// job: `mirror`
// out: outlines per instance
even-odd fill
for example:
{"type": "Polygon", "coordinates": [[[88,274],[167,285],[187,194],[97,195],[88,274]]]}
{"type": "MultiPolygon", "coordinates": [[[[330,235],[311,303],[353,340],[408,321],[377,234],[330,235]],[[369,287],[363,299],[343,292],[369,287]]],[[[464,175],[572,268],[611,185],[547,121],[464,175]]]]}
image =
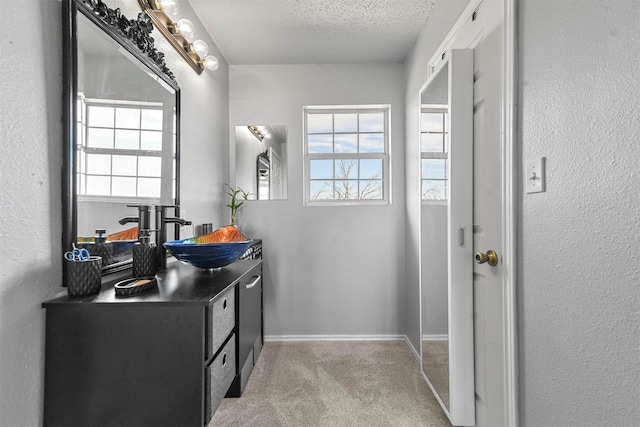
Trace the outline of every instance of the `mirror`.
{"type": "Polygon", "coordinates": [[[473,323],[473,246],[472,242],[473,152],[473,54],[471,50],[452,50],[444,64],[424,85],[420,95],[421,109],[420,115],[422,220],[421,301],[422,372],[430,387],[453,425],[475,425],[473,323]]]}
{"type": "Polygon", "coordinates": [[[249,193],[249,199],[258,200],[282,200],[287,198],[287,127],[280,125],[247,125],[235,127],[236,173],[236,186],[249,193]]]}
{"type": "Polygon", "coordinates": [[[111,10],[103,4],[78,0],[65,0],[65,31],[68,37],[64,48],[65,74],[65,200],[63,250],[69,250],[73,244],[87,248],[91,254],[103,256],[103,274],[128,268],[131,263],[131,249],[137,238],[137,209],[129,205],[177,205],[179,201],[179,89],[161,54],[153,46],[149,33],[153,27],[148,17],[141,13],[136,20],[127,20],[116,10],[111,10]],[[104,237],[107,243],[99,244],[104,237]]]}

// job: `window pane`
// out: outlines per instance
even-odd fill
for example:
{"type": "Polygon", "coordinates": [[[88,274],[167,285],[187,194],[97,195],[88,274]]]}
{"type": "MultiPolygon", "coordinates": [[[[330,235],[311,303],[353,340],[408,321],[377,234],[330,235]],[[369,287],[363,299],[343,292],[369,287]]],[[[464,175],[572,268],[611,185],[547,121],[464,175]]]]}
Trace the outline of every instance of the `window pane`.
{"type": "Polygon", "coordinates": [[[115,135],[115,148],[124,149],[139,149],[139,144],[140,132],[136,130],[121,130],[117,129],[115,135]]]}
{"type": "Polygon", "coordinates": [[[446,159],[422,159],[422,179],[446,179],[446,159]]]}
{"type": "Polygon", "coordinates": [[[143,109],[141,115],[141,129],[152,130],[163,130],[163,110],[147,109],[143,109]]]}
{"type": "Polygon", "coordinates": [[[140,156],[138,159],[138,176],[155,177],[161,177],[161,157],[152,157],[140,156]]]}
{"type": "Polygon", "coordinates": [[[345,108],[341,110],[337,107],[335,112],[328,110],[306,111],[306,149],[308,170],[305,174],[309,187],[309,200],[342,200],[346,201],[367,200],[384,200],[388,197],[384,189],[388,163],[387,143],[387,111],[377,108],[345,108]]]}
{"type": "Polygon", "coordinates": [[[112,196],[136,197],[136,177],[113,177],[112,180],[113,185],[112,192],[112,196]]]}
{"type": "Polygon", "coordinates": [[[87,175],[86,179],[86,183],[87,189],[86,194],[91,195],[95,195],[106,196],[110,195],[110,184],[111,178],[108,176],[97,176],[87,175]]]}
{"type": "Polygon", "coordinates": [[[348,114],[335,114],[334,116],[335,132],[358,132],[358,122],[356,113],[350,113],[348,114]]]}
{"type": "Polygon", "coordinates": [[[310,181],[310,200],[323,200],[334,199],[333,195],[334,191],[332,181],[310,181]]]}
{"type": "Polygon", "coordinates": [[[308,147],[309,153],[333,153],[333,135],[329,135],[308,135],[308,147]]]}
{"type": "Polygon", "coordinates": [[[87,173],[97,175],[109,175],[111,172],[111,155],[93,154],[87,154],[87,173]]]}
{"type": "Polygon", "coordinates": [[[444,134],[438,133],[421,133],[421,152],[427,152],[444,153],[444,134]]]}
{"type": "Polygon", "coordinates": [[[359,179],[383,179],[383,163],[382,159],[367,159],[365,160],[360,160],[360,168],[359,179]]]}
{"type": "Polygon", "coordinates": [[[156,131],[141,131],[141,149],[143,150],[162,151],[162,132],[156,131]]]}
{"type": "Polygon", "coordinates": [[[308,133],[329,133],[333,132],[333,114],[308,114],[307,119],[307,128],[308,133]]]}
{"type": "Polygon", "coordinates": [[[150,197],[159,198],[161,194],[160,190],[161,188],[161,178],[138,178],[138,197],[150,197]]]}
{"type": "Polygon", "coordinates": [[[358,179],[358,160],[354,159],[337,159],[335,162],[335,180],[342,179],[340,180],[351,179],[358,179]]]}
{"type": "Polygon", "coordinates": [[[114,127],[114,108],[110,107],[88,106],[88,126],[105,127],[114,127]]]}
{"type": "Polygon", "coordinates": [[[333,179],[333,160],[310,160],[310,179],[333,179]]]}
{"type": "Polygon", "coordinates": [[[113,148],[113,144],[114,134],[112,129],[89,128],[87,138],[87,146],[93,148],[113,148]]]}
{"type": "Polygon", "coordinates": [[[360,199],[379,200],[383,199],[383,185],[381,180],[361,180],[360,183],[360,199]]]}
{"type": "Polygon", "coordinates": [[[116,108],[116,118],[115,127],[119,128],[138,129],[140,128],[140,110],[132,108],[116,108]]]}
{"type": "Polygon", "coordinates": [[[421,118],[421,132],[437,132],[441,133],[444,132],[444,113],[422,113],[421,118]]]}
{"type": "Polygon", "coordinates": [[[351,200],[359,198],[358,189],[358,180],[347,180],[343,179],[335,181],[335,198],[340,199],[351,200]]]}
{"type": "Polygon", "coordinates": [[[384,153],[384,135],[380,133],[376,134],[360,134],[359,153],[384,153]]]}
{"type": "Polygon", "coordinates": [[[422,199],[427,200],[446,200],[446,181],[436,180],[422,180],[422,199]]]}
{"type": "MultiPolygon", "coordinates": [[[[113,175],[136,176],[137,172],[137,156],[115,155],[113,157],[113,175]]],[[[114,186],[115,188],[115,181],[114,186]]]]}
{"type": "Polygon", "coordinates": [[[380,113],[367,113],[359,115],[359,132],[384,132],[384,115],[381,111],[380,113]]]}
{"type": "Polygon", "coordinates": [[[357,153],[357,134],[335,134],[335,153],[357,153]]]}

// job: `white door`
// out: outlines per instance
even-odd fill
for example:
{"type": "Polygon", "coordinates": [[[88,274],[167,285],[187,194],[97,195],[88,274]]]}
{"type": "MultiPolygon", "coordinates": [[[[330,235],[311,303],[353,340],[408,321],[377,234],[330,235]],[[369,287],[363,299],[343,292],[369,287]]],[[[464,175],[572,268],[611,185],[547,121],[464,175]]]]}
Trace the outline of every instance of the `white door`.
{"type": "Polygon", "coordinates": [[[513,309],[512,290],[509,286],[515,260],[510,256],[505,259],[505,242],[509,241],[507,222],[512,220],[509,214],[511,200],[507,193],[510,189],[510,172],[506,158],[509,154],[507,134],[509,126],[504,107],[505,91],[505,4],[509,1],[485,0],[468,16],[468,20],[454,37],[448,47],[473,49],[474,55],[474,91],[473,145],[474,149],[473,168],[473,251],[482,262],[490,250],[497,254],[497,264],[493,266],[489,262],[475,263],[473,269],[476,426],[506,426],[512,424],[517,417],[513,391],[514,350],[512,341],[513,325],[509,311],[513,309]]]}

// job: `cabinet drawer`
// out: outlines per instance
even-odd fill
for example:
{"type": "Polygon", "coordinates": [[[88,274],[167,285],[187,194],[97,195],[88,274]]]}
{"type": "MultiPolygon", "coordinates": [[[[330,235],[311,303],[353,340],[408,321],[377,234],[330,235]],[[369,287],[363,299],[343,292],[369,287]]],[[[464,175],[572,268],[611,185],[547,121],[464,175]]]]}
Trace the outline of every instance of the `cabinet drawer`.
{"type": "Polygon", "coordinates": [[[205,416],[206,424],[208,423],[224,397],[235,377],[236,364],[235,351],[235,334],[233,334],[222,350],[206,369],[206,377],[205,382],[206,386],[205,401],[205,416]]]}
{"type": "Polygon", "coordinates": [[[235,286],[232,286],[226,291],[209,306],[207,341],[208,342],[207,349],[206,359],[212,357],[218,350],[232,331],[235,325],[235,286]]]}

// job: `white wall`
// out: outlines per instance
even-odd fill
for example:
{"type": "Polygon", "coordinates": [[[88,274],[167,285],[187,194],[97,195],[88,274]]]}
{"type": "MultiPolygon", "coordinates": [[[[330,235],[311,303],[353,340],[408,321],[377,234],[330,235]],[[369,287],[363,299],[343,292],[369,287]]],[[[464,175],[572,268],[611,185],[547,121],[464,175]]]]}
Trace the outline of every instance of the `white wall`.
{"type": "Polygon", "coordinates": [[[265,310],[265,334],[270,336],[297,335],[383,335],[404,334],[405,255],[403,242],[404,230],[404,180],[403,171],[404,135],[404,102],[401,64],[371,65],[314,65],[230,66],[230,127],[249,123],[286,125],[288,130],[288,199],[279,201],[250,201],[239,211],[239,227],[253,238],[264,238],[265,310]],[[384,206],[331,207],[303,207],[303,141],[302,137],[303,105],[341,105],[345,104],[391,104],[392,193],[393,204],[384,206]]]}
{"type": "Polygon", "coordinates": [[[428,78],[428,62],[446,35],[468,3],[468,0],[454,0],[443,2],[438,2],[431,15],[430,20],[438,25],[426,25],[420,34],[411,52],[404,65],[405,87],[405,103],[406,148],[404,154],[404,170],[406,185],[406,223],[405,246],[407,265],[407,283],[405,328],[410,341],[417,351],[420,347],[419,341],[420,329],[419,288],[420,282],[419,276],[421,257],[419,252],[421,235],[420,163],[420,130],[419,126],[420,104],[420,90],[428,78]]]}
{"type": "Polygon", "coordinates": [[[520,201],[519,270],[520,414],[523,426],[640,426],[640,219],[639,187],[640,144],[640,1],[520,1],[520,122],[522,162],[542,156],[547,157],[547,192],[539,194],[522,194],[520,201]]]}
{"type": "MultiPolygon", "coordinates": [[[[18,2],[1,1],[2,15],[12,17],[5,22],[6,36],[1,39],[0,78],[0,129],[2,153],[0,157],[0,192],[2,196],[0,223],[0,410],[0,426],[35,426],[42,423],[44,340],[44,311],[39,304],[62,291],[61,204],[62,130],[61,114],[62,104],[61,2],[48,0],[23,0],[18,2]]],[[[183,204],[189,218],[198,222],[219,221],[222,202],[222,184],[227,176],[228,140],[228,80],[227,67],[222,58],[219,72],[199,76],[172,50],[160,36],[156,36],[156,45],[165,53],[169,68],[175,73],[182,90],[182,158],[187,167],[183,168],[182,181],[183,204]]],[[[127,16],[132,17],[138,14],[136,1],[120,5],[127,16]]],[[[200,27],[197,32],[204,37],[215,55],[216,48],[200,27]]],[[[184,12],[193,22],[198,23],[185,2],[184,12]]]]}

